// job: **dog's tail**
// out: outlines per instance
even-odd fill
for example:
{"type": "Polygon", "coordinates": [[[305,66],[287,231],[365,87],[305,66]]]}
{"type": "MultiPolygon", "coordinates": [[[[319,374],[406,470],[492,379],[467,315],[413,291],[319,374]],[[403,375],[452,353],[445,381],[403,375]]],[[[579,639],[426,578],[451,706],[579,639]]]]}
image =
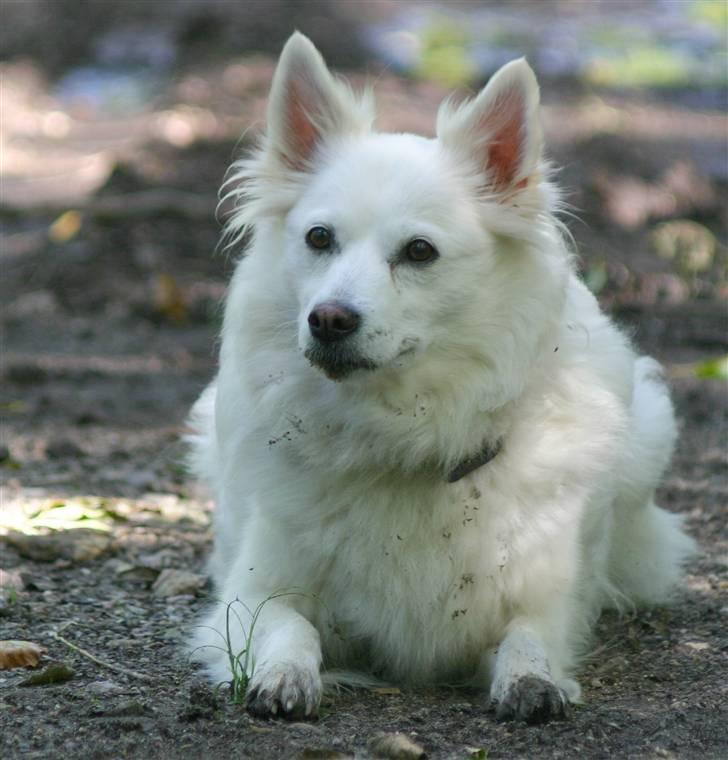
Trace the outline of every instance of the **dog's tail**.
{"type": "Polygon", "coordinates": [[[218,481],[217,470],[219,459],[217,448],[217,437],[215,431],[215,406],[217,387],[216,382],[212,382],[203,392],[193,406],[188,419],[188,425],[192,431],[184,437],[188,447],[186,463],[189,470],[199,479],[207,485],[212,487],[218,481]]]}
{"type": "Polygon", "coordinates": [[[631,409],[631,429],[620,474],[622,484],[615,506],[615,518],[609,565],[610,581],[620,597],[633,605],[653,605],[668,602],[687,560],[697,553],[697,544],[682,530],[683,517],[660,509],[654,502],[654,490],[670,459],[676,436],[676,425],[671,401],[661,377],[661,367],[653,360],[643,356],[635,364],[634,392],[631,409]]]}

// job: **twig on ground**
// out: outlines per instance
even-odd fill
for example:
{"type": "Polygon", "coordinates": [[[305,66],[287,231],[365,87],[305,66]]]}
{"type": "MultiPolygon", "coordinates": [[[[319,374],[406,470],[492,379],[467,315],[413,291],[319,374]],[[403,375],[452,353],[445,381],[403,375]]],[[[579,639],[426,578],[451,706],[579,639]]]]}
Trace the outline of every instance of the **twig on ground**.
{"type": "Polygon", "coordinates": [[[61,642],[70,648],[83,656],[100,665],[111,670],[121,673],[130,677],[150,683],[156,683],[158,680],[143,674],[102,660],[96,657],[87,651],[69,641],[57,633],[53,632],[51,634],[53,638],[61,642]]]}

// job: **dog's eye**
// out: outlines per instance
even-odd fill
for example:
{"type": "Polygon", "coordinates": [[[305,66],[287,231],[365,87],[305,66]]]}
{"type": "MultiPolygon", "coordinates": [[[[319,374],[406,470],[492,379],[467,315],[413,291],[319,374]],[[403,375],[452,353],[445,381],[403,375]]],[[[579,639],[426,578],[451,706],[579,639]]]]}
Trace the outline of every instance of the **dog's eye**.
{"type": "Polygon", "coordinates": [[[331,233],[326,227],[318,225],[311,228],[306,235],[306,242],[309,247],[313,249],[322,251],[330,249],[332,245],[332,237],[331,233]]]}
{"type": "Polygon", "coordinates": [[[437,258],[439,254],[433,245],[426,240],[421,238],[417,238],[409,242],[406,246],[404,251],[407,259],[413,262],[420,263],[426,263],[432,261],[437,258]]]}

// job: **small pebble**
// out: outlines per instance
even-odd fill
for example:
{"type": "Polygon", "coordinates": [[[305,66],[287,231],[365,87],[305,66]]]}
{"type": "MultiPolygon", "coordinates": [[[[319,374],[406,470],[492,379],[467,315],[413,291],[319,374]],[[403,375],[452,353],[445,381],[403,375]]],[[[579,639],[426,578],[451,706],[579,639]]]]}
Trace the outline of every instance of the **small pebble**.
{"type": "Polygon", "coordinates": [[[122,689],[119,685],[107,680],[101,680],[90,683],[85,687],[88,692],[99,695],[108,695],[122,691],[122,689]]]}
{"type": "Polygon", "coordinates": [[[78,458],[82,457],[84,453],[80,447],[70,439],[62,438],[52,440],[47,443],[45,451],[47,457],[51,459],[78,458]]]}
{"type": "Polygon", "coordinates": [[[161,572],[152,587],[152,591],[155,596],[166,597],[171,597],[183,595],[194,595],[204,586],[207,580],[205,576],[186,571],[167,568],[161,572]]]}
{"type": "Polygon", "coordinates": [[[421,760],[427,756],[423,748],[405,735],[400,733],[394,733],[390,734],[380,734],[370,739],[367,745],[369,751],[372,756],[378,758],[385,758],[388,760],[421,760]]]}
{"type": "Polygon", "coordinates": [[[322,748],[304,748],[301,755],[302,760],[349,760],[355,757],[353,754],[339,751],[334,749],[322,748]]]}

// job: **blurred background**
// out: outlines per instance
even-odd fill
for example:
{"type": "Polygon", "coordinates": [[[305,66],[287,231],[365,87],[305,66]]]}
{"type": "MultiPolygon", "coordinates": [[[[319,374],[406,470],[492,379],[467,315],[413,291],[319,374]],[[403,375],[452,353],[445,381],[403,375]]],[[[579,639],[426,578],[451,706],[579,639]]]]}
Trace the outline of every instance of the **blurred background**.
{"type": "MultiPolygon", "coordinates": [[[[526,54],[542,82],[546,139],[574,214],[567,220],[580,249],[580,265],[587,284],[631,331],[640,345],[668,363],[675,378],[722,379],[726,373],[728,269],[726,242],[728,163],[726,108],[728,5],[724,0],[504,0],[499,2],[387,0],[3,0],[0,36],[2,90],[0,234],[3,399],[2,473],[9,487],[109,493],[185,492],[187,482],[174,452],[186,409],[213,372],[221,301],[234,256],[213,255],[220,228],[215,216],[216,196],[226,168],[261,126],[276,54],[296,27],[311,37],[331,66],[360,85],[374,84],[382,129],[432,133],[437,104],[450,90],[473,94],[505,61],[526,54]]],[[[699,385],[693,403],[706,403],[699,385]]]]}

